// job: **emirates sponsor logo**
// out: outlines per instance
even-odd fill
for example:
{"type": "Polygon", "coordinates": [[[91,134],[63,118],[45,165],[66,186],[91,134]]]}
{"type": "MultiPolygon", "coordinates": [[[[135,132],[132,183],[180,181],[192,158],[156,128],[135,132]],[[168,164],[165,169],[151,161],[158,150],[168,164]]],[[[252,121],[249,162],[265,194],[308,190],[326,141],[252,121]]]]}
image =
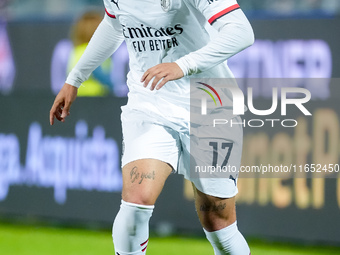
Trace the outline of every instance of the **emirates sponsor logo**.
{"type": "Polygon", "coordinates": [[[122,25],[123,29],[123,35],[127,38],[131,39],[142,38],[150,38],[157,37],[172,36],[183,33],[183,29],[181,25],[182,24],[177,24],[172,27],[171,26],[167,27],[162,27],[158,29],[148,26],[141,24],[140,27],[129,27],[125,25],[122,25]]]}

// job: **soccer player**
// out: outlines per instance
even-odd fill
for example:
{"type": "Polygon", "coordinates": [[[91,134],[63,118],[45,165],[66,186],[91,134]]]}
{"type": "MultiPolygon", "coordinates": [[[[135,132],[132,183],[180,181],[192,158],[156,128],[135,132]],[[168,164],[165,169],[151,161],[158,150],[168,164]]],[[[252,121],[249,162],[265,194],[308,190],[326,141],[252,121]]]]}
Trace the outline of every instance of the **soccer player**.
{"type": "MultiPolygon", "coordinates": [[[[106,14],[91,40],[84,54],[70,73],[63,87],[56,98],[50,112],[50,122],[52,126],[55,118],[63,122],[69,114],[70,107],[77,94],[77,88],[88,78],[92,71],[114,52],[124,39],[128,48],[130,60],[130,71],[126,80],[129,87],[128,102],[122,109],[122,121],[124,149],[122,159],[123,189],[121,206],[113,225],[113,239],[116,255],[144,254],[148,243],[148,224],[158,197],[168,176],[175,170],[193,183],[195,194],[195,203],[198,215],[207,237],[214,249],[215,254],[249,255],[250,251],[245,239],[238,230],[236,222],[235,197],[237,190],[235,178],[191,178],[188,165],[190,154],[190,77],[219,78],[232,78],[233,76],[226,64],[226,60],[252,44],[255,39],[251,26],[235,0],[146,0],[142,1],[130,0],[104,0],[106,14]],[[212,29],[218,33],[212,40],[210,33],[212,29]]],[[[228,157],[234,166],[240,164],[242,141],[242,131],[232,132],[226,139],[232,142],[228,157]]]]}

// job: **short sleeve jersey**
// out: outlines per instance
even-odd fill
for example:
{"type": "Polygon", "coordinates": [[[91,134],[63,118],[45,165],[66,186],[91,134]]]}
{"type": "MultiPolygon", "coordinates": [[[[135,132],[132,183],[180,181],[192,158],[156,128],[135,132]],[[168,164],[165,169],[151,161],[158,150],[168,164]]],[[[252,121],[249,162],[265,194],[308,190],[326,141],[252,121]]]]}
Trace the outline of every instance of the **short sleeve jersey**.
{"type": "Polygon", "coordinates": [[[183,56],[199,49],[206,45],[210,40],[210,32],[211,26],[218,26],[217,22],[219,18],[239,8],[236,0],[145,0],[141,1],[131,0],[104,0],[106,14],[112,18],[112,22],[119,22],[128,49],[130,60],[130,71],[128,75],[128,84],[130,92],[129,98],[133,98],[135,93],[145,94],[147,98],[152,98],[152,95],[160,96],[167,101],[174,101],[176,105],[188,105],[190,92],[189,77],[222,78],[230,78],[232,75],[225,62],[199,74],[169,82],[161,90],[151,92],[142,87],[140,80],[144,72],[149,68],[161,63],[175,61],[183,56]]]}

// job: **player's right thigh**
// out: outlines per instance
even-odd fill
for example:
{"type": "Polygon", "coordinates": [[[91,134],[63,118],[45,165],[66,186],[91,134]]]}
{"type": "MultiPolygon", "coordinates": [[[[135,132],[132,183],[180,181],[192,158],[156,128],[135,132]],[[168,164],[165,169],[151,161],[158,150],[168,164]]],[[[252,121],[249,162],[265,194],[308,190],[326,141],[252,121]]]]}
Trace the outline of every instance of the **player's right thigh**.
{"type": "Polygon", "coordinates": [[[156,117],[152,117],[142,112],[123,107],[122,119],[123,137],[123,154],[122,158],[123,174],[123,188],[122,197],[124,201],[139,204],[150,205],[154,204],[160,193],[164,185],[165,181],[172,171],[177,168],[180,143],[177,132],[170,128],[164,125],[156,117]]]}
{"type": "Polygon", "coordinates": [[[156,201],[163,188],[165,181],[172,171],[172,167],[166,163],[162,161],[155,159],[141,159],[139,160],[133,161],[127,164],[123,168],[123,184],[122,199],[126,202],[145,205],[153,205],[156,201]]]}

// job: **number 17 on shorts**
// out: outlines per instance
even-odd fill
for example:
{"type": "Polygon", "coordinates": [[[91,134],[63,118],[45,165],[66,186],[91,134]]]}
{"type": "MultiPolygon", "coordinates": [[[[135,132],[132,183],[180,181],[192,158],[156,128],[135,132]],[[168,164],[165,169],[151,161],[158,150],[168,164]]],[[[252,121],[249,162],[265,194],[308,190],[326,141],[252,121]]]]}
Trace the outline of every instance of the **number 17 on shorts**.
{"type": "Polygon", "coordinates": [[[194,178],[222,178],[237,179],[240,165],[242,150],[242,142],[243,136],[242,127],[238,126],[229,127],[225,126],[216,127],[205,125],[196,125],[195,127],[191,126],[190,145],[190,152],[191,156],[190,161],[190,176],[194,178]]]}

